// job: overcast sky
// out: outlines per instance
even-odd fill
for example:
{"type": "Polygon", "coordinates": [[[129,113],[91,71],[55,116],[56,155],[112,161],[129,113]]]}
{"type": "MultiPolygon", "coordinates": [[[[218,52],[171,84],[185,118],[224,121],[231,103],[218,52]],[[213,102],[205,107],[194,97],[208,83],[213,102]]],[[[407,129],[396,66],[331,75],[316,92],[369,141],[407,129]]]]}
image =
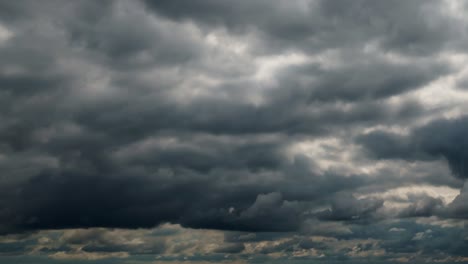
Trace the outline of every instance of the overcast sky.
{"type": "Polygon", "coordinates": [[[0,0],[0,263],[57,263],[184,264],[311,263],[409,263],[468,262],[468,42],[468,0],[157,0],[73,1],[51,0],[0,0]]]}

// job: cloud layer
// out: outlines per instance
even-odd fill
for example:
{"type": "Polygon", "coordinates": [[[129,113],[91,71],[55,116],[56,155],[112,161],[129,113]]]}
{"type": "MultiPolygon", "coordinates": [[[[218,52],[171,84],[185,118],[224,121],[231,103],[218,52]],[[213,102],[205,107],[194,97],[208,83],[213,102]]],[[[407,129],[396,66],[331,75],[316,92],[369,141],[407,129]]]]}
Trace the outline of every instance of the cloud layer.
{"type": "Polygon", "coordinates": [[[184,1],[33,1],[0,1],[0,257],[12,262],[109,261],[159,262],[228,263],[264,262],[295,263],[313,260],[360,262],[369,260],[385,262],[406,261],[468,261],[468,235],[464,229],[468,216],[468,154],[467,79],[468,5],[463,1],[337,1],[333,0],[251,1],[204,0],[184,1]]]}

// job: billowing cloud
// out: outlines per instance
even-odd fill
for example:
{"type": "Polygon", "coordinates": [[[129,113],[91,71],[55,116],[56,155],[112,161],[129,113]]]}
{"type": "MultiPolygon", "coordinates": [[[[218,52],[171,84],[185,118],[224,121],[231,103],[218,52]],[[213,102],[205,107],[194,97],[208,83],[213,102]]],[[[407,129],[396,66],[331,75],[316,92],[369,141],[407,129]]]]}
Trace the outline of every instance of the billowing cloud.
{"type": "Polygon", "coordinates": [[[468,208],[466,204],[468,169],[467,67],[467,5],[462,1],[399,1],[271,0],[236,1],[218,0],[60,1],[0,1],[0,211],[0,260],[13,263],[111,262],[116,263],[297,263],[314,261],[447,262],[466,261],[468,208]]]}
{"type": "Polygon", "coordinates": [[[461,178],[468,178],[468,169],[465,168],[468,166],[468,158],[466,134],[468,131],[468,118],[464,116],[453,119],[446,119],[436,120],[415,129],[408,135],[399,135],[401,134],[382,131],[374,131],[358,138],[359,142],[370,151],[371,154],[378,158],[417,160],[445,158],[454,176],[461,178]]]}

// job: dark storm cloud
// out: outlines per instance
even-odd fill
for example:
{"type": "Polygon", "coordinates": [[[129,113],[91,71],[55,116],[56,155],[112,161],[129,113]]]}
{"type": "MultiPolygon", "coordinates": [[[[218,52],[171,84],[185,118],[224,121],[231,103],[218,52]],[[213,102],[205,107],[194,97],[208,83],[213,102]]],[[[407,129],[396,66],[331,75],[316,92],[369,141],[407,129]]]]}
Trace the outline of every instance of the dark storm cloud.
{"type": "Polygon", "coordinates": [[[267,1],[259,0],[233,4],[229,1],[196,0],[188,4],[178,1],[158,1],[146,0],[147,5],[157,13],[178,20],[190,20],[208,26],[224,26],[236,32],[243,31],[253,28],[258,30],[266,39],[262,50],[271,45],[274,49],[283,48],[297,48],[313,52],[322,49],[365,44],[370,41],[376,42],[382,49],[406,54],[421,55],[426,55],[444,48],[459,48],[462,43],[455,39],[463,33],[465,29],[457,18],[447,15],[445,3],[438,1],[406,1],[400,0],[387,2],[379,1],[360,0],[345,4],[341,0],[301,1],[296,1],[286,4],[281,1],[267,1]]]}
{"type": "Polygon", "coordinates": [[[465,184],[460,193],[447,207],[445,211],[443,211],[444,215],[448,215],[450,217],[460,218],[464,219],[468,219],[468,206],[466,202],[466,201],[468,197],[468,184],[465,183],[465,184]]]}
{"type": "Polygon", "coordinates": [[[150,66],[163,66],[169,64],[179,64],[195,60],[203,48],[190,35],[177,30],[176,25],[167,21],[152,21],[143,10],[132,10],[125,7],[118,11],[114,11],[117,7],[111,2],[106,6],[91,3],[79,8],[75,19],[65,20],[68,39],[72,47],[89,51],[90,57],[119,70],[128,71],[130,67],[134,70],[150,66]]]}
{"type": "MultiPolygon", "coordinates": [[[[383,199],[377,193],[408,185],[462,186],[461,180],[444,179],[435,174],[445,169],[434,163],[444,157],[453,174],[462,180],[467,178],[467,118],[433,121],[402,135],[378,129],[384,127],[405,127],[453,108],[444,104],[434,108],[419,93],[436,82],[462,75],[458,65],[445,57],[464,48],[466,25],[443,1],[317,1],[224,1],[205,0],[187,1],[74,1],[0,1],[0,219],[0,234],[26,233],[32,237],[0,241],[0,255],[16,255],[25,252],[69,257],[81,254],[98,257],[120,253],[132,255],[155,255],[192,249],[193,245],[183,243],[172,248],[168,241],[180,232],[155,229],[153,235],[141,234],[145,246],[121,232],[99,228],[124,228],[136,232],[170,223],[186,228],[226,230],[224,243],[209,247],[213,256],[193,254],[191,259],[219,261],[224,256],[258,254],[260,261],[274,254],[314,254],[332,259],[348,259],[355,255],[373,254],[383,249],[396,254],[434,251],[459,256],[466,244],[462,234],[412,223],[415,218],[467,219],[466,185],[452,202],[425,194],[383,199]],[[398,171],[399,164],[373,164],[382,159],[425,162],[421,167],[398,171]],[[432,236],[446,242],[431,245],[418,239],[432,236]],[[45,229],[64,233],[55,240],[50,234],[39,237],[45,229]],[[355,147],[353,137],[359,133],[357,141],[370,155],[365,156],[355,147]],[[386,201],[405,204],[394,211],[387,209],[386,201]],[[401,240],[391,230],[406,230],[401,240]],[[353,240],[376,239],[354,245],[353,240]]],[[[459,87],[464,85],[463,78],[457,78],[459,87]]]]}
{"type": "Polygon", "coordinates": [[[446,119],[436,120],[415,129],[408,135],[401,135],[394,133],[382,131],[375,131],[361,136],[357,139],[365,148],[369,153],[377,158],[390,159],[423,160],[444,158],[447,162],[454,176],[465,179],[468,178],[468,171],[467,166],[468,156],[466,135],[468,132],[468,118],[465,116],[453,119],[446,119]]]}
{"type": "Polygon", "coordinates": [[[357,199],[349,194],[342,194],[335,197],[334,198],[331,204],[331,209],[326,210],[319,213],[319,217],[320,219],[340,221],[351,220],[359,221],[360,220],[365,220],[366,217],[370,217],[377,210],[383,206],[383,200],[371,198],[357,199]]]}
{"type": "MultiPolygon", "coordinates": [[[[303,88],[299,91],[303,97],[297,98],[307,98],[309,102],[326,101],[360,101],[376,99],[380,99],[404,93],[418,88],[447,73],[447,66],[434,64],[429,66],[418,63],[391,63],[377,59],[370,59],[366,61],[350,58],[353,62],[346,66],[335,69],[320,69],[317,65],[290,67],[284,71],[285,80],[283,80],[282,87],[287,86],[292,87],[287,92],[297,87],[303,88]]],[[[279,91],[286,93],[283,89],[279,91]]],[[[344,60],[349,59],[344,56],[344,60]]]]}
{"type": "MultiPolygon", "coordinates": [[[[451,171],[454,176],[463,179],[467,178],[468,157],[466,135],[468,131],[468,120],[466,116],[453,119],[444,119],[436,120],[415,129],[407,135],[403,135],[382,131],[376,131],[360,136],[358,140],[370,154],[380,159],[401,159],[413,161],[420,160],[427,160],[444,159],[447,163],[451,171]]],[[[467,219],[467,208],[462,201],[466,200],[466,187],[464,187],[454,201],[446,206],[442,206],[442,202],[437,199],[427,197],[406,209],[401,213],[404,215],[408,214],[412,216],[425,216],[438,215],[444,217],[462,218],[467,219]]]]}
{"type": "MultiPolygon", "coordinates": [[[[303,186],[299,187],[287,182],[295,178],[285,178],[286,175],[276,175],[267,173],[262,177],[271,177],[272,183],[253,182],[248,184],[243,181],[254,180],[255,173],[246,171],[234,172],[219,170],[206,175],[187,170],[161,170],[149,177],[136,170],[130,175],[105,170],[106,166],[97,161],[97,167],[84,163],[81,169],[77,168],[73,171],[46,171],[30,180],[18,190],[11,190],[17,194],[5,199],[8,203],[5,214],[1,215],[3,224],[12,231],[43,229],[87,227],[99,226],[132,228],[143,227],[150,227],[167,222],[180,223],[187,227],[255,231],[293,231],[299,229],[305,216],[304,212],[313,205],[307,202],[321,199],[344,189],[356,188],[365,182],[361,177],[347,178],[339,176],[324,176],[311,174],[299,165],[285,170],[311,176],[311,180],[299,177],[303,186]],[[281,190],[285,195],[276,192],[267,193],[276,190],[281,190]],[[212,181],[213,177],[218,177],[219,181],[212,181]]],[[[359,217],[368,210],[356,209],[355,216],[359,217]]]]}
{"type": "Polygon", "coordinates": [[[435,198],[430,196],[424,195],[410,195],[409,200],[413,203],[404,209],[400,212],[400,216],[405,217],[428,217],[438,213],[438,211],[442,210],[444,203],[441,198],[435,198]]]}

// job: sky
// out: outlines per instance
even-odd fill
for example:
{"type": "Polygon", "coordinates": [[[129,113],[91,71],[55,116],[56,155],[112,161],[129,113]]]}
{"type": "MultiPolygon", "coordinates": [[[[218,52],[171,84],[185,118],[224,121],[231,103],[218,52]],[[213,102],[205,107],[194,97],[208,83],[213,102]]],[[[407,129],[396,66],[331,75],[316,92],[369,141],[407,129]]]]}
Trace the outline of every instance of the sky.
{"type": "Polygon", "coordinates": [[[203,264],[414,263],[468,263],[468,1],[462,0],[186,0],[78,0],[0,0],[0,263],[51,264],[203,264]]]}

